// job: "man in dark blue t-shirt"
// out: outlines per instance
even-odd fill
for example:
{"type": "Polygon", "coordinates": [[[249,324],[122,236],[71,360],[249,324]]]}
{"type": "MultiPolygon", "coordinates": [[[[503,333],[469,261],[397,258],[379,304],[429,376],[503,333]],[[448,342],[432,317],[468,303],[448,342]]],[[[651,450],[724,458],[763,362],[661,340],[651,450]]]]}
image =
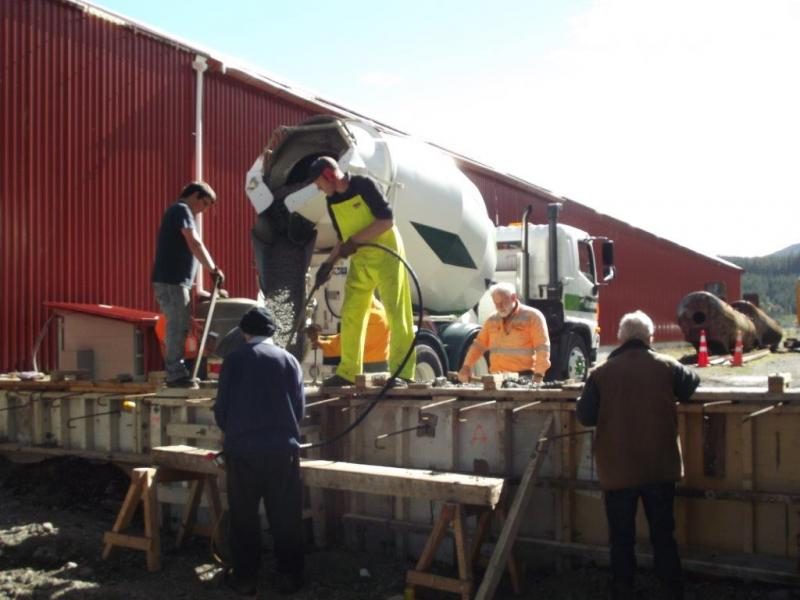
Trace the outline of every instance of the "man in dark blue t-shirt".
{"type": "Polygon", "coordinates": [[[208,184],[203,182],[192,182],[184,188],[178,200],[165,211],[158,234],[155,259],[151,278],[158,304],[167,321],[165,347],[165,358],[168,386],[176,387],[193,386],[189,372],[183,363],[184,347],[190,324],[190,291],[198,266],[198,261],[216,278],[222,281],[224,277],[222,272],[216,265],[198,233],[194,217],[215,204],[217,195],[208,184]]]}
{"type": "Polygon", "coordinates": [[[226,467],[230,521],[230,544],[233,568],[226,578],[227,584],[239,593],[252,595],[255,591],[260,563],[261,546],[258,504],[263,500],[274,541],[278,592],[292,593],[302,586],[304,565],[302,514],[302,488],[299,459],[300,423],[304,416],[305,402],[302,368],[293,356],[272,342],[276,327],[272,312],[257,306],[246,313],[239,324],[246,342],[227,354],[222,367],[214,411],[216,422],[225,435],[223,447],[226,467]]]}

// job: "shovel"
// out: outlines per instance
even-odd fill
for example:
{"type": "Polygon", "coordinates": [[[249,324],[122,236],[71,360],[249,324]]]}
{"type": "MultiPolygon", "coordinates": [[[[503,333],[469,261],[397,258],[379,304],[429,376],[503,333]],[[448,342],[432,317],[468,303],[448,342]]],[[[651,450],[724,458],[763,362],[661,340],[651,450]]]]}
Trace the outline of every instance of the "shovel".
{"type": "Polygon", "coordinates": [[[197,382],[198,374],[213,317],[214,310],[219,296],[219,290],[221,282],[221,278],[215,275],[213,288],[211,294],[210,306],[206,317],[198,351],[191,377],[191,381],[197,382]]]}

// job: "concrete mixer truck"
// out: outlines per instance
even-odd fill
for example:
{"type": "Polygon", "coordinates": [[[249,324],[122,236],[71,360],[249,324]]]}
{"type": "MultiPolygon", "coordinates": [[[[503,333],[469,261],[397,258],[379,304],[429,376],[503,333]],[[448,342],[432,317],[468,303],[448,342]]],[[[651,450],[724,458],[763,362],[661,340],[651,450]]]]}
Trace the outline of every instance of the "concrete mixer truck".
{"type": "Polygon", "coordinates": [[[420,283],[422,302],[412,286],[415,309],[424,311],[426,327],[417,334],[417,379],[428,380],[459,368],[481,324],[494,309],[486,289],[494,280],[515,282],[522,300],[542,310],[547,319],[552,343],[550,379],[584,378],[598,348],[597,307],[599,286],[613,278],[613,243],[603,239],[603,279],[598,279],[593,237],[573,227],[557,224],[558,205],[550,205],[548,225],[528,224],[526,210],[522,224],[496,227],[489,218],[485,204],[476,186],[458,169],[453,159],[441,150],[412,138],[385,131],[368,122],[320,116],[293,127],[280,127],[246,176],[246,193],[258,216],[251,235],[261,292],[282,325],[277,342],[304,359],[310,375],[316,377],[321,366],[307,350],[303,336],[290,335],[302,312],[325,332],[337,332],[348,263],[339,262],[330,280],[314,299],[306,299],[315,271],[337,239],[321,192],[307,182],[308,167],[320,155],[334,156],[346,172],[369,175],[383,188],[404,241],[407,258],[420,283]]]}

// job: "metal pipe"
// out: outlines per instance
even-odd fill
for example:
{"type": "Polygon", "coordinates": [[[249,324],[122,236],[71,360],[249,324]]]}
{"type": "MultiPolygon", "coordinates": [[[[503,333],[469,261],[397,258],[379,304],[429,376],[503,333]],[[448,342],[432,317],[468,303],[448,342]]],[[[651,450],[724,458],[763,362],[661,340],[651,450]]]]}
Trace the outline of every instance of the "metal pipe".
{"type": "Polygon", "coordinates": [[[561,283],[559,280],[558,265],[558,241],[557,232],[558,214],[561,207],[560,203],[550,203],[547,210],[548,220],[549,268],[549,279],[547,289],[547,298],[550,300],[559,300],[562,294],[561,283]]]}
{"type": "Polygon", "coordinates": [[[686,295],[679,304],[677,310],[677,321],[686,341],[698,348],[701,331],[705,331],[709,354],[727,354],[734,350],[738,330],[742,333],[744,351],[749,352],[757,343],[755,325],[743,314],[733,309],[727,302],[708,292],[698,291],[686,295]]]}
{"type": "MultiPolygon", "coordinates": [[[[207,59],[205,56],[198,54],[192,63],[192,67],[196,72],[196,95],[195,118],[195,181],[203,181],[203,74],[208,68],[207,59]]],[[[201,263],[198,267],[196,277],[196,288],[198,293],[204,292],[203,275],[203,267],[201,263]]],[[[203,214],[197,214],[196,223],[199,237],[203,240],[203,214]]]]}
{"type": "Polygon", "coordinates": [[[521,276],[522,278],[523,303],[528,303],[530,298],[530,282],[529,269],[530,267],[528,225],[529,216],[532,210],[532,205],[528,205],[523,214],[522,221],[522,245],[523,263],[521,276]]]}
{"type": "Polygon", "coordinates": [[[521,405],[512,409],[512,413],[515,413],[526,409],[540,404],[543,402],[541,400],[537,400],[532,402],[521,405]]]}
{"type": "Polygon", "coordinates": [[[337,401],[341,400],[341,398],[337,396],[338,397],[333,397],[310,403],[305,405],[306,410],[337,401]]]}
{"type": "Polygon", "coordinates": [[[743,314],[751,320],[755,328],[756,338],[757,344],[762,347],[770,347],[771,351],[776,351],[783,336],[783,329],[778,323],[758,307],[750,302],[744,300],[740,300],[730,303],[733,309],[743,314]]]}
{"type": "Polygon", "coordinates": [[[782,407],[784,404],[783,400],[765,408],[760,409],[749,414],[742,418],[742,423],[746,422],[757,417],[772,411],[773,410],[782,407]]]}
{"type": "Polygon", "coordinates": [[[424,411],[451,403],[457,401],[458,399],[457,397],[448,398],[443,400],[433,402],[425,405],[420,408],[420,411],[424,411]]]}

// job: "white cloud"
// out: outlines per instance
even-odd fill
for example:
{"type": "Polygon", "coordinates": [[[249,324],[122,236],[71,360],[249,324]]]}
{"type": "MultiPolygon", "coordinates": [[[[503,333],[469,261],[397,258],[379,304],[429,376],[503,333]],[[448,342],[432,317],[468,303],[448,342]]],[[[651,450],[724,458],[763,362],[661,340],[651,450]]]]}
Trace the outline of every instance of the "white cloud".
{"type": "Polygon", "coordinates": [[[466,77],[449,74],[381,104],[385,120],[456,150],[663,236],[713,254],[764,254],[800,240],[797,219],[800,190],[800,80],[800,4],[789,0],[764,2],[701,0],[598,0],[573,20],[564,44],[543,56],[497,58],[504,67],[466,77]]]}
{"type": "Polygon", "coordinates": [[[383,71],[372,71],[370,72],[363,73],[357,78],[360,84],[367,87],[388,88],[395,88],[401,86],[404,82],[403,78],[399,75],[395,73],[383,71]]]}

